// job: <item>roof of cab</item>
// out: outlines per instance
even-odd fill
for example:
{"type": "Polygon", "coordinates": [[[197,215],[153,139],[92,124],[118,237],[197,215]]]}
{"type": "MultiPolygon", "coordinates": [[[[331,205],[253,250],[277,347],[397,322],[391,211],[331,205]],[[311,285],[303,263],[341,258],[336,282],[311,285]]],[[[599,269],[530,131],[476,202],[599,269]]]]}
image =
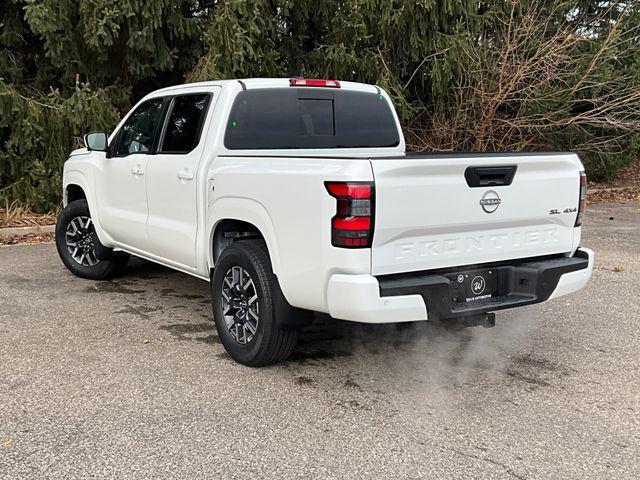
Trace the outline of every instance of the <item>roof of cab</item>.
{"type": "MultiPolygon", "coordinates": [[[[251,78],[249,79],[225,80],[208,81],[204,82],[189,83],[167,87],[151,92],[155,94],[162,92],[171,92],[200,87],[220,86],[224,87],[231,84],[237,85],[239,87],[248,89],[267,88],[284,88],[290,86],[290,78],[251,78]]],[[[340,84],[340,89],[370,92],[376,93],[380,91],[379,87],[363,83],[351,82],[338,80],[340,84]]],[[[324,87],[296,87],[299,88],[326,88],[324,87]]]]}

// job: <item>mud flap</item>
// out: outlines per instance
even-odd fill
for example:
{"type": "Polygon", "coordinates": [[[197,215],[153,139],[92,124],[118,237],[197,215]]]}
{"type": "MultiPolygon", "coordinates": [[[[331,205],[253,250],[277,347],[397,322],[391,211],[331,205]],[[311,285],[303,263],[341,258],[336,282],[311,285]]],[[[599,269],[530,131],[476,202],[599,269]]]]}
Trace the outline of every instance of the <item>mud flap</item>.
{"type": "Polygon", "coordinates": [[[284,328],[299,328],[310,324],[314,318],[314,314],[312,311],[298,308],[290,305],[284,296],[280,287],[277,276],[274,273],[272,282],[273,288],[272,297],[272,302],[275,319],[276,324],[284,328]]]}
{"type": "Polygon", "coordinates": [[[93,237],[93,242],[95,249],[95,254],[97,259],[103,261],[112,260],[114,256],[114,250],[110,248],[103,245],[98,238],[97,233],[96,235],[95,230],[92,235],[93,237]]]}

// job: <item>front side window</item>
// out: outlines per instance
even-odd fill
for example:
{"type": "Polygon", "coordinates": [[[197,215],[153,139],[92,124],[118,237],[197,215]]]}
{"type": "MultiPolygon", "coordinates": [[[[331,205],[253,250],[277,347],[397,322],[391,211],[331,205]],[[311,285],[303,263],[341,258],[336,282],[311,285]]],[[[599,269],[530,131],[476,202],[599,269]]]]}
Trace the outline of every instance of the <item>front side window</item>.
{"type": "Polygon", "coordinates": [[[162,110],[163,102],[163,98],[156,98],[148,101],[139,106],[126,120],[121,130],[120,139],[114,153],[117,156],[124,156],[135,153],[144,153],[150,151],[152,147],[155,133],[162,110]]]}
{"type": "Polygon", "coordinates": [[[171,153],[187,153],[194,149],[199,142],[201,132],[210,98],[210,94],[192,94],[190,95],[179,96],[174,99],[172,108],[168,118],[164,136],[160,152],[171,153]]]}

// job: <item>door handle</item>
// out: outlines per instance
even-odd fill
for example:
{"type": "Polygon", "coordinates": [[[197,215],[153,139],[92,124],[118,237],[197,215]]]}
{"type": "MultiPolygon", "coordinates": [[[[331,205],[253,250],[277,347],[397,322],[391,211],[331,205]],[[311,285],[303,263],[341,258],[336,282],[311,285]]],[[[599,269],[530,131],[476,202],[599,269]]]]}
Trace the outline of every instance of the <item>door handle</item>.
{"type": "Polygon", "coordinates": [[[132,174],[137,175],[144,175],[144,169],[139,165],[137,165],[137,166],[131,169],[132,174]]]}
{"type": "Polygon", "coordinates": [[[185,180],[193,180],[194,176],[194,174],[185,169],[185,170],[180,171],[177,173],[177,177],[180,179],[185,180]]]}
{"type": "Polygon", "coordinates": [[[465,177],[467,184],[472,187],[509,186],[512,182],[517,169],[517,165],[510,166],[498,166],[476,167],[468,167],[465,171],[465,177]]]}

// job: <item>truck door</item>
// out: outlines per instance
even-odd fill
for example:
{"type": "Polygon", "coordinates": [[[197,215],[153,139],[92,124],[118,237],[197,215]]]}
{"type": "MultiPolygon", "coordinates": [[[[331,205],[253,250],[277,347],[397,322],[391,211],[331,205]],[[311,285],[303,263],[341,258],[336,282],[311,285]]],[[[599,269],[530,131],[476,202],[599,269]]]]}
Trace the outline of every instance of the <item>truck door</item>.
{"type": "Polygon", "coordinates": [[[205,145],[204,129],[208,111],[213,109],[214,96],[219,91],[219,87],[212,92],[189,93],[175,96],[170,103],[160,139],[157,153],[149,162],[147,180],[147,195],[149,207],[149,214],[147,225],[153,253],[164,259],[181,266],[192,268],[196,268],[196,238],[198,223],[198,169],[205,145]]]}
{"type": "Polygon", "coordinates": [[[148,160],[154,148],[154,143],[164,107],[164,98],[155,98],[142,103],[131,113],[110,143],[111,156],[100,162],[95,177],[99,219],[103,228],[112,239],[119,244],[145,252],[150,251],[147,229],[147,196],[145,178],[148,160]]]}

